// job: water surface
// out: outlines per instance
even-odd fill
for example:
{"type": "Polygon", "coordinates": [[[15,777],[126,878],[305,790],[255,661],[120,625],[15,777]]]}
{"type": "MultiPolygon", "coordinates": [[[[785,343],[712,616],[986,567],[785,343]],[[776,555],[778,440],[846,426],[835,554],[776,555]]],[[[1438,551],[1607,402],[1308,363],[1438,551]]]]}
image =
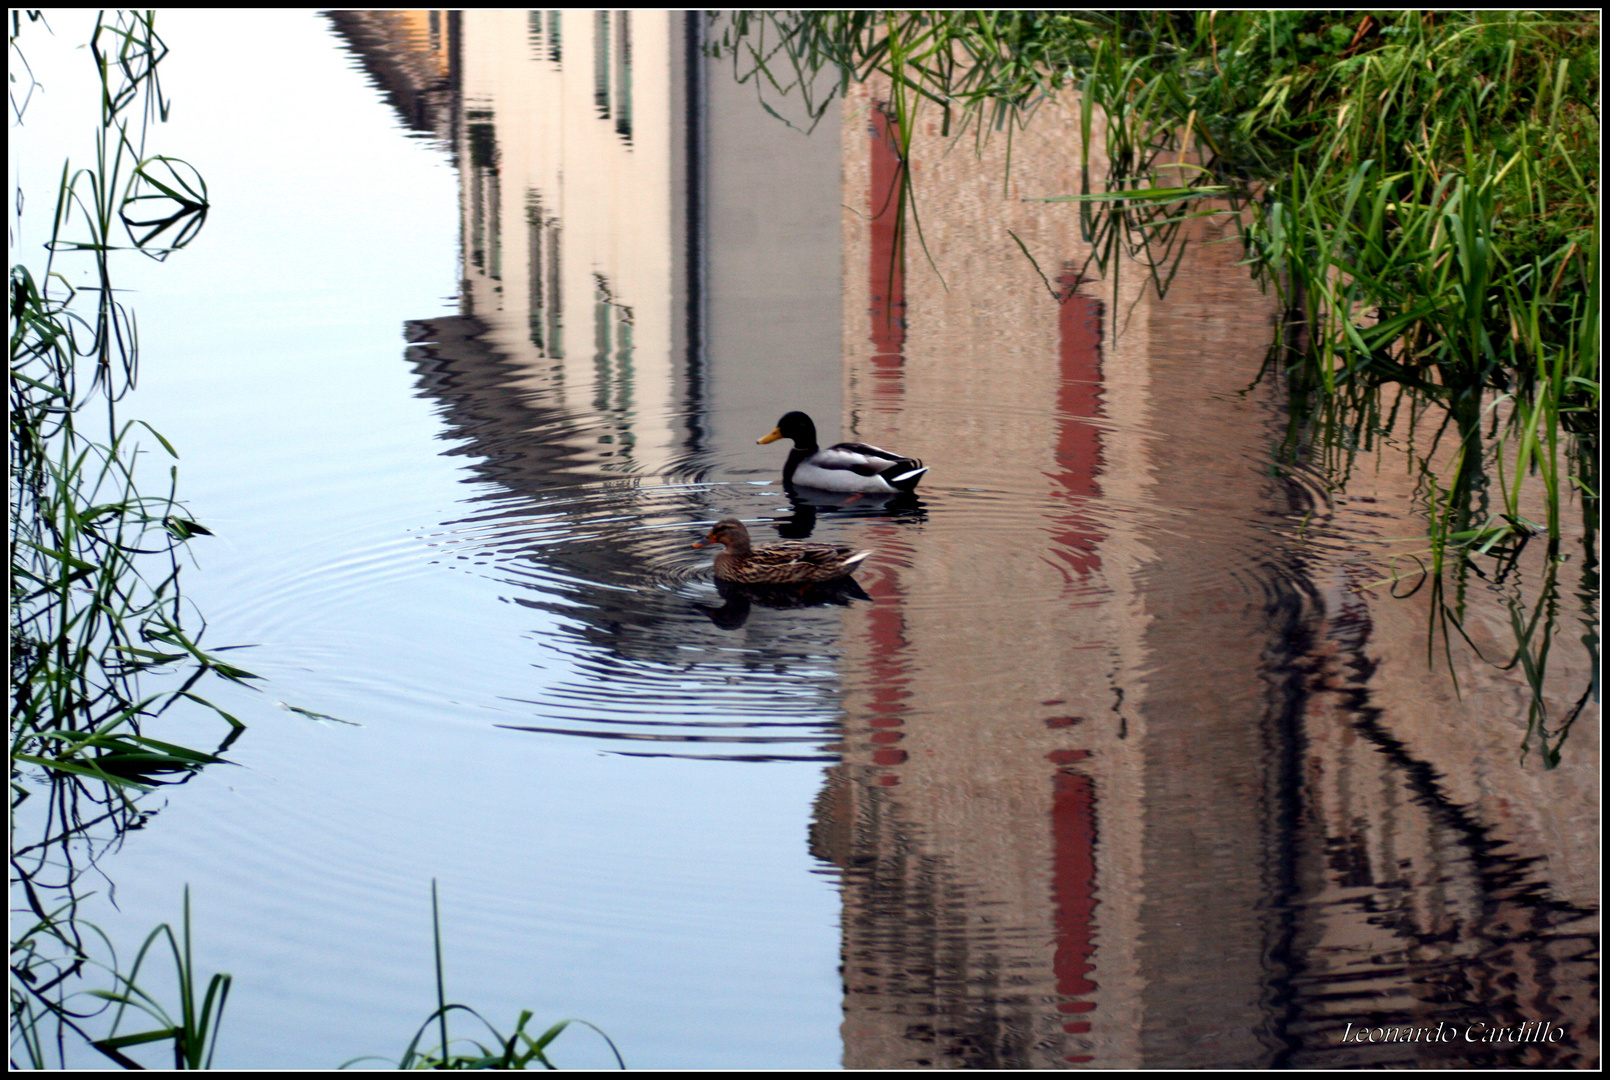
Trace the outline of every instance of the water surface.
{"type": "MultiPolygon", "coordinates": [[[[1203,224],[1167,298],[1079,274],[1089,252],[1074,213],[1023,200],[1070,190],[1071,114],[1048,104],[1014,146],[957,147],[919,128],[914,179],[928,257],[898,246],[890,123],[877,86],[856,87],[809,137],[760,110],[678,14],[556,11],[255,17],[249,34],[218,13],[164,15],[176,116],[163,138],[207,175],[216,207],[202,242],[137,280],[146,369],[132,406],[182,449],[181,491],[213,531],[186,586],[216,643],[248,643],[262,693],[218,693],[250,726],[224,768],[207,769],[103,862],[127,941],[177,912],[179,884],[193,884],[198,956],[237,977],[218,1060],[228,1067],[325,1067],[364,1053],[396,1054],[432,1006],[428,882],[441,880],[449,995],[508,1027],[519,1010],[597,1022],[639,1068],[1585,1065],[1594,1061],[1596,734],[1585,722],[1553,772],[1520,755],[1527,687],[1519,673],[1459,652],[1460,687],[1425,663],[1428,608],[1381,585],[1383,542],[1423,534],[1396,444],[1346,479],[1279,460],[1286,406],[1261,369],[1277,311],[1246,275],[1226,222],[1203,224]],[[756,533],[871,547],[857,599],[782,608],[719,593],[694,539],[729,515],[756,533]],[[791,499],[779,482],[783,448],[753,443],[793,407],[824,429],[919,456],[932,468],[910,501],[791,499]],[[1344,1042],[1350,1029],[1439,1023],[1507,1032],[1543,1020],[1568,1033],[1555,1042],[1382,1045],[1344,1042]]],[[[1582,694],[1591,660],[1566,647],[1551,662],[1556,707],[1582,694]]],[[[561,1065],[607,1065],[601,1042],[573,1031],[554,1046],[561,1065]]],[[[1471,634],[1497,657],[1505,612],[1496,592],[1471,634]]]]}

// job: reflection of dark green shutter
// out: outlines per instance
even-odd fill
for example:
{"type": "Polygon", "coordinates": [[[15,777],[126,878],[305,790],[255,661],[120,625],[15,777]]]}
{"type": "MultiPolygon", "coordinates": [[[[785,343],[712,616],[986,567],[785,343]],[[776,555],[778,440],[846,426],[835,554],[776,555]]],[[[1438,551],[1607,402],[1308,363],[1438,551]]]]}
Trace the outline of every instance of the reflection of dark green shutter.
{"type": "Polygon", "coordinates": [[[616,336],[615,359],[617,386],[618,428],[624,455],[629,456],[635,442],[635,379],[633,326],[631,308],[615,305],[613,309],[616,320],[616,336]]]}
{"type": "Polygon", "coordinates": [[[549,317],[544,295],[544,270],[543,217],[540,197],[535,190],[527,190],[525,210],[528,246],[528,317],[529,337],[539,356],[547,356],[545,325],[549,317]]]}
{"type": "Polygon", "coordinates": [[[544,25],[543,12],[531,9],[528,13],[528,41],[533,60],[538,60],[542,59],[544,25]]]}
{"type": "Polygon", "coordinates": [[[488,121],[492,113],[482,110],[467,113],[467,128],[472,184],[472,262],[494,279],[501,279],[500,186],[497,163],[498,156],[494,124],[488,121]]]}
{"type": "MultiPolygon", "coordinates": [[[[594,375],[595,383],[593,405],[605,422],[608,433],[598,438],[600,444],[617,446],[620,457],[629,457],[635,442],[635,381],[633,319],[632,309],[615,301],[608,281],[603,275],[595,274],[594,332],[595,336],[594,375]]],[[[604,455],[614,457],[614,451],[604,455]]]]}
{"type": "Polygon", "coordinates": [[[611,114],[610,89],[611,76],[610,67],[611,40],[609,11],[595,11],[594,59],[595,63],[595,105],[601,118],[609,118],[611,114]]]}
{"type": "Polygon", "coordinates": [[[483,170],[477,166],[477,142],[490,140],[491,125],[487,123],[475,123],[476,118],[490,116],[485,111],[467,112],[466,141],[468,145],[470,161],[466,179],[469,202],[469,230],[468,245],[471,264],[484,272],[486,265],[486,209],[484,197],[483,170]]]}
{"type": "Polygon", "coordinates": [[[497,168],[497,154],[494,127],[492,123],[471,123],[467,127],[472,167],[490,170],[497,168]]]}
{"type": "Polygon", "coordinates": [[[548,217],[542,204],[540,192],[528,188],[525,207],[529,256],[528,264],[530,305],[528,318],[530,339],[540,355],[552,359],[562,359],[562,324],[563,312],[560,285],[561,261],[561,232],[557,217],[548,217]]]}
{"type": "Polygon", "coordinates": [[[556,217],[546,223],[548,258],[548,285],[546,292],[550,314],[549,331],[549,356],[556,359],[564,358],[563,335],[562,256],[562,230],[556,217]]]}
{"type": "MultiPolygon", "coordinates": [[[[611,368],[612,320],[607,283],[602,276],[595,275],[594,334],[595,395],[592,404],[597,413],[606,414],[610,411],[612,373],[611,368]]],[[[613,442],[612,438],[606,437],[599,440],[613,442]]]]}
{"type": "Polygon", "coordinates": [[[631,77],[632,69],[631,42],[631,13],[624,10],[619,13],[617,36],[616,94],[615,130],[629,144],[632,137],[631,77]]]}

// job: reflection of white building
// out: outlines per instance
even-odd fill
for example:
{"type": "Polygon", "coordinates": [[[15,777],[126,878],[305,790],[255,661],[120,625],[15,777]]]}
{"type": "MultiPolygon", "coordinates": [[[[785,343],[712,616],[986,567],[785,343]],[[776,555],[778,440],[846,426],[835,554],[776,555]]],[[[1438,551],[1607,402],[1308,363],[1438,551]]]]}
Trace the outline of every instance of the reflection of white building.
{"type": "Polygon", "coordinates": [[[488,327],[481,339],[520,371],[510,386],[541,394],[540,406],[587,420],[565,438],[606,467],[626,458],[635,473],[654,473],[685,452],[712,451],[758,474],[777,472],[777,450],[753,443],[787,408],[803,408],[831,423],[840,411],[837,109],[811,139],[755,106],[755,84],[739,84],[727,73],[728,62],[705,58],[706,12],[425,10],[329,14],[406,123],[450,143],[461,177],[463,312],[488,327]]]}
{"type": "Polygon", "coordinates": [[[668,462],[676,443],[677,362],[670,287],[675,253],[673,111],[671,18],[659,13],[483,10],[457,14],[461,117],[454,134],[462,186],[463,285],[467,310],[489,324],[488,344],[528,362],[531,389],[558,391],[557,404],[580,413],[603,411],[614,431],[580,437],[613,441],[613,451],[651,472],[668,462]]]}

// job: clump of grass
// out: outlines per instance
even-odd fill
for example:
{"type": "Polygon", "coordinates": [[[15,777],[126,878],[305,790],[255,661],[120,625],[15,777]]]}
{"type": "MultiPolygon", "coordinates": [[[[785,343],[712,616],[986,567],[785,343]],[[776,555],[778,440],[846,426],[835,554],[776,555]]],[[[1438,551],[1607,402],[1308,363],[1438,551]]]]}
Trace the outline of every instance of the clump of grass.
{"type": "Polygon", "coordinates": [[[192,947],[189,892],[187,885],[184,894],[183,949],[168,924],[162,924],[150,933],[143,944],[128,975],[113,973],[119,985],[118,991],[90,991],[92,995],[117,1004],[110,1035],[91,1044],[114,1061],[128,1068],[141,1067],[121,1052],[127,1047],[171,1040],[175,1069],[202,1069],[211,1067],[224,1006],[233,980],[229,974],[213,974],[204,996],[198,1000],[192,947]],[[165,936],[173,959],[180,998],[179,1020],[172,1019],[153,995],[141,988],[136,980],[148,950],[165,936]],[[145,1032],[120,1036],[115,1033],[126,1008],[131,1006],[158,1021],[158,1027],[145,1032]]]}
{"type": "Polygon", "coordinates": [[[192,946],[189,888],[184,893],[182,945],[169,924],[161,924],[147,936],[127,974],[120,971],[112,945],[100,929],[84,920],[63,918],[63,911],[43,919],[21,938],[27,947],[37,953],[39,940],[69,932],[79,936],[87,931],[97,937],[112,961],[107,965],[91,964],[81,946],[73,974],[86,965],[107,968],[117,989],[87,991],[86,995],[116,1006],[108,1034],[97,1038],[82,1026],[108,1007],[83,1009],[51,994],[56,984],[41,983],[40,972],[57,968],[58,960],[39,953],[40,963],[17,968],[15,947],[13,952],[12,1023],[13,1064],[24,1063],[31,1068],[66,1067],[65,1037],[69,1032],[121,1067],[140,1070],[143,1066],[123,1052],[131,1047],[171,1041],[174,1069],[210,1069],[217,1041],[219,1025],[233,978],[226,974],[213,974],[204,994],[199,995],[192,946]],[[171,952],[179,998],[178,1019],[171,1017],[154,994],[140,986],[139,975],[151,948],[165,938],[171,952]],[[119,1035],[117,1029],[129,1007],[152,1018],[159,1026],[142,1033],[119,1035]],[[42,1032],[54,1025],[54,1038],[47,1040],[42,1032]]]}
{"type": "MultiPolygon", "coordinates": [[[[533,1062],[547,1069],[557,1068],[545,1054],[548,1047],[570,1024],[580,1024],[597,1032],[609,1046],[620,1068],[625,1069],[624,1061],[612,1040],[598,1027],[584,1020],[568,1019],[554,1024],[538,1035],[527,1033],[526,1027],[534,1015],[528,1010],[522,1010],[510,1035],[506,1036],[471,1007],[446,1001],[437,884],[432,880],[432,913],[435,968],[438,1006],[422,1024],[397,1063],[398,1069],[527,1069],[533,1062]],[[492,1035],[492,1047],[471,1039],[452,1040],[448,1032],[448,1016],[454,1012],[465,1012],[481,1021],[492,1035]],[[433,1026],[438,1030],[438,1043],[433,1047],[421,1051],[421,1043],[433,1026]],[[454,1050],[455,1045],[468,1047],[454,1050]]],[[[365,1057],[343,1063],[342,1068],[367,1060],[385,1060],[365,1057]]]]}

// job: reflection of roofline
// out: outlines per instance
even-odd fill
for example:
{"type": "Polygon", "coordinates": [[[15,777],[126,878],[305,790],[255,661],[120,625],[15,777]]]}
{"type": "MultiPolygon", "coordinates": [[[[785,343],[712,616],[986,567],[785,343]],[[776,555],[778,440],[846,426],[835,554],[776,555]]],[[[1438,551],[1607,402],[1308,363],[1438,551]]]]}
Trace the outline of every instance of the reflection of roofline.
{"type": "MultiPolygon", "coordinates": [[[[383,10],[351,11],[331,11],[322,13],[409,130],[451,141],[451,94],[457,79],[456,67],[450,65],[455,49],[446,49],[447,62],[434,55],[405,22],[404,12],[383,10]]],[[[447,12],[445,29],[450,38],[456,35],[458,12],[447,12]]]]}

